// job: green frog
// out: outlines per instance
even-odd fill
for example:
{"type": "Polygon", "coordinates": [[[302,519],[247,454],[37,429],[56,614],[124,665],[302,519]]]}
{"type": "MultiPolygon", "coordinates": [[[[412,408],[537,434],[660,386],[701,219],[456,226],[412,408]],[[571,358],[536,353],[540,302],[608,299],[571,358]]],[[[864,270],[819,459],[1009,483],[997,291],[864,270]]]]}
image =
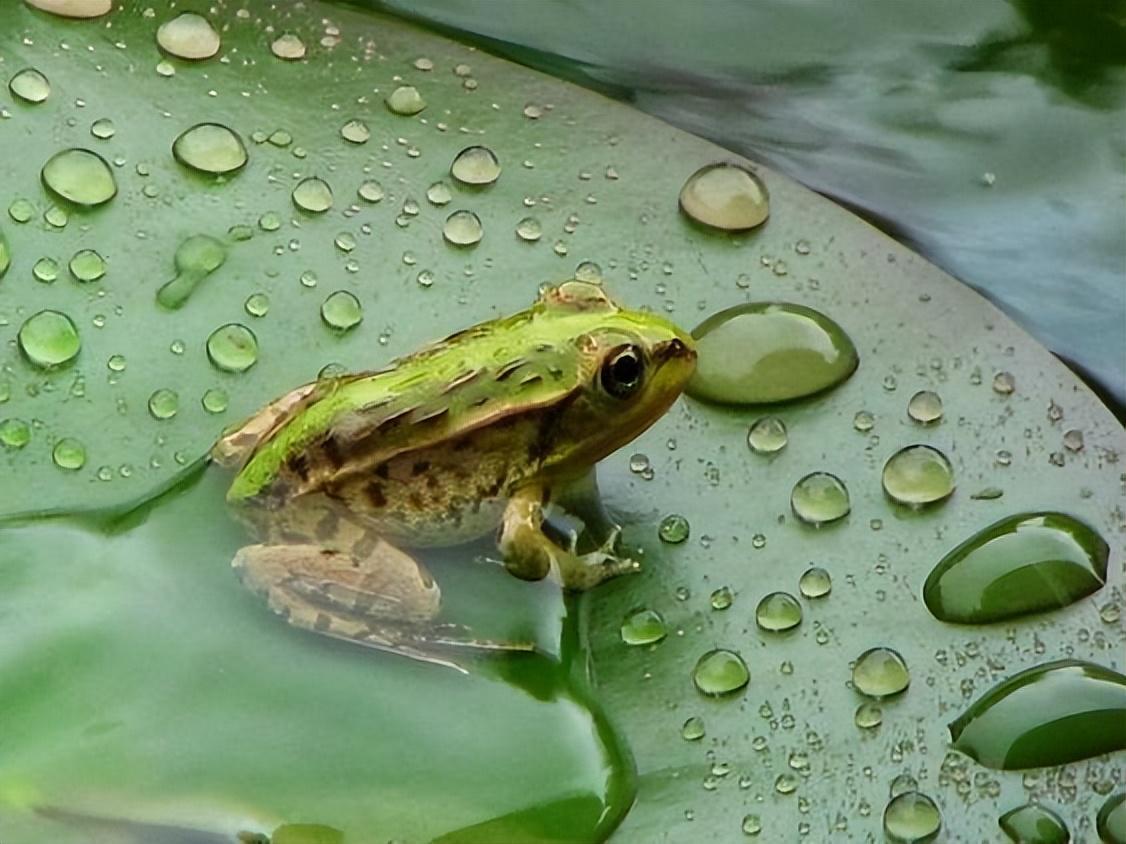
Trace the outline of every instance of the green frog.
{"type": "Polygon", "coordinates": [[[259,541],[238,551],[232,563],[247,586],[266,597],[270,607],[297,626],[424,660],[449,664],[441,655],[451,644],[519,648],[519,644],[478,641],[436,623],[441,590],[426,568],[405,549],[462,544],[499,528],[498,547],[510,573],[532,581],[552,575],[567,589],[582,590],[639,567],[615,553],[616,529],[599,549],[579,554],[574,535],[565,548],[544,533],[545,512],[555,493],[589,473],[595,463],[644,432],[675,402],[694,370],[696,354],[692,337],[661,316],[619,307],[599,285],[573,280],[544,288],[531,308],[463,330],[391,363],[387,368],[323,379],[296,388],[265,407],[215,444],[211,455],[220,464],[239,468],[227,494],[228,504],[259,541]]]}

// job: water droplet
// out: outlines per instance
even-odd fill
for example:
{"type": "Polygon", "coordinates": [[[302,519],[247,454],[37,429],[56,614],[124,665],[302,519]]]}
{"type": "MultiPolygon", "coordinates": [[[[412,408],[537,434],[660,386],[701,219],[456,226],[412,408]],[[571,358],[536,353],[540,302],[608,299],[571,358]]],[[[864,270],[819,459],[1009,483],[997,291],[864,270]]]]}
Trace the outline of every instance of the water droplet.
{"type": "Polygon", "coordinates": [[[912,445],[897,451],[885,464],[882,475],[883,487],[888,496],[898,503],[919,507],[942,501],[951,495],[955,488],[952,466],[946,456],[935,448],[925,445],[912,445]]]}
{"type": "Polygon", "coordinates": [[[217,388],[210,388],[202,396],[201,403],[206,412],[213,414],[218,414],[223,412],[227,409],[229,402],[228,394],[224,390],[217,388]]]}
{"type": "Polygon", "coordinates": [[[525,217],[518,222],[516,228],[516,233],[522,240],[530,242],[538,241],[542,235],[542,227],[539,221],[533,217],[525,217]]]}
{"type": "Polygon", "coordinates": [[[873,698],[880,699],[898,695],[907,689],[910,679],[908,668],[902,657],[894,650],[884,647],[876,647],[864,652],[856,661],[852,673],[853,684],[858,692],[873,698]]]}
{"type": "Polygon", "coordinates": [[[774,592],[763,597],[756,607],[755,616],[756,623],[761,629],[771,632],[782,632],[793,629],[799,625],[802,619],[802,611],[801,606],[795,597],[785,592],[774,592]]]}
{"type": "Polygon", "coordinates": [[[711,593],[710,600],[710,604],[713,609],[719,611],[728,609],[733,603],[734,599],[734,595],[730,587],[722,586],[711,593]]]}
{"type": "Polygon", "coordinates": [[[175,75],[175,66],[166,60],[162,60],[156,65],[155,69],[158,75],[167,78],[175,75]]]}
{"type": "Polygon", "coordinates": [[[370,139],[371,133],[369,128],[366,123],[358,119],[352,119],[345,123],[341,128],[340,133],[343,138],[348,141],[355,144],[364,144],[370,139]]]}
{"type": "Polygon", "coordinates": [[[155,419],[164,420],[172,418],[178,411],[179,402],[178,395],[175,391],[162,387],[151,394],[148,401],[148,407],[151,414],[155,419]]]}
{"type": "Polygon", "coordinates": [[[86,451],[84,445],[78,440],[67,436],[57,441],[52,451],[53,462],[60,468],[73,471],[80,469],[86,464],[86,451]]]}
{"type": "Polygon", "coordinates": [[[0,230],[0,278],[2,278],[9,268],[11,263],[11,252],[9,244],[5,235],[0,230]]]}
{"type": "Polygon", "coordinates": [[[785,448],[788,442],[788,436],[786,427],[782,419],[772,416],[767,416],[759,419],[752,424],[749,430],[747,439],[749,447],[756,453],[766,455],[774,454],[785,448]]]}
{"type": "Polygon", "coordinates": [[[1063,513],[1043,512],[1015,515],[996,522],[968,539],[944,557],[927,578],[923,591],[924,600],[932,615],[941,620],[956,623],[979,624],[1067,606],[1099,590],[1106,582],[1109,547],[1093,528],[1063,513]]]}
{"type": "Polygon", "coordinates": [[[762,830],[762,825],[760,817],[755,814],[746,814],[743,819],[741,825],[742,832],[748,836],[756,836],[760,834],[762,830]]]}
{"type": "Polygon", "coordinates": [[[72,148],[60,152],[51,157],[42,168],[41,177],[44,184],[54,193],[64,199],[83,206],[96,206],[111,200],[118,190],[109,165],[101,156],[89,150],[78,148],[72,148]]]}
{"type": "Polygon", "coordinates": [[[443,236],[449,243],[459,246],[470,246],[479,242],[483,236],[483,228],[480,220],[475,213],[465,210],[458,210],[449,215],[443,227],[443,236]]]}
{"type": "Polygon", "coordinates": [[[358,194],[365,202],[374,203],[378,202],[384,198],[384,190],[380,183],[370,180],[362,183],[358,190],[358,194]]]}
{"type": "Polygon", "coordinates": [[[653,644],[662,640],[666,637],[667,633],[664,620],[659,612],[644,607],[633,611],[623,620],[620,630],[622,640],[625,644],[636,646],[653,644]]]}
{"type": "Polygon", "coordinates": [[[126,369],[127,363],[125,356],[118,354],[112,354],[107,360],[107,368],[114,372],[121,372],[126,369]]]}
{"type": "Polygon", "coordinates": [[[87,19],[102,16],[112,10],[112,0],[25,0],[28,5],[54,15],[62,17],[81,19],[87,19]]]}
{"type": "Polygon", "coordinates": [[[1071,837],[1065,823],[1056,813],[1041,805],[1029,803],[1007,812],[1000,817],[998,823],[1003,832],[1016,844],[1069,844],[1071,837]]]}
{"type": "Polygon", "coordinates": [[[227,256],[227,250],[223,243],[217,239],[206,235],[193,235],[181,242],[174,255],[174,265],[178,275],[160,287],[156,296],[157,302],[162,306],[169,309],[177,309],[185,303],[202,280],[224,264],[227,256]]]}
{"type": "Polygon", "coordinates": [[[259,218],[258,223],[259,227],[264,231],[271,232],[278,230],[281,225],[281,219],[279,215],[274,212],[266,212],[259,218]]]}
{"type": "Polygon", "coordinates": [[[781,794],[791,794],[796,790],[798,783],[797,778],[792,774],[788,773],[784,773],[775,778],[775,790],[781,794]]]}
{"type": "Polygon", "coordinates": [[[37,260],[32,269],[33,275],[38,281],[45,283],[51,283],[58,279],[59,271],[58,263],[53,259],[44,257],[37,260]]]}
{"type": "Polygon", "coordinates": [[[354,236],[347,232],[341,232],[334,239],[334,243],[337,248],[346,253],[350,252],[355,248],[356,244],[354,236]]]}
{"type": "Polygon", "coordinates": [[[220,37],[207,19],[197,14],[185,12],[162,24],[157,31],[157,42],[164,51],[179,58],[189,60],[201,60],[209,58],[217,54],[221,45],[220,37]]]}
{"type": "Polygon", "coordinates": [[[356,297],[348,291],[339,290],[327,296],[321,307],[321,314],[324,321],[329,327],[342,331],[346,331],[361,323],[363,316],[362,305],[356,297]]]}
{"type": "Polygon", "coordinates": [[[938,422],[943,417],[943,406],[941,398],[937,393],[924,390],[914,394],[909,401],[907,411],[910,418],[918,423],[926,425],[938,422]]]}
{"type": "Polygon", "coordinates": [[[240,169],[247,163],[248,157],[246,149],[238,135],[226,126],[215,123],[200,123],[186,130],[175,139],[172,148],[173,155],[178,162],[197,171],[214,175],[221,175],[234,172],[240,169]]]}
{"type": "Polygon", "coordinates": [[[706,165],[690,176],[680,192],[679,201],[681,210],[692,219],[707,226],[727,231],[741,231],[753,228],[763,223],[769,215],[769,199],[767,189],[758,176],[743,166],[726,163],[706,165]]]}
{"type": "Polygon", "coordinates": [[[995,500],[1001,498],[1004,493],[1003,489],[994,486],[990,486],[982,489],[970,496],[972,500],[995,500]]]}
{"type": "Polygon", "coordinates": [[[71,319],[63,313],[52,310],[43,310],[28,318],[19,330],[18,340],[21,350],[30,362],[42,368],[49,368],[67,363],[78,354],[81,344],[77,330],[71,319]]]}
{"type": "Polygon", "coordinates": [[[1126,792],[1121,792],[1111,796],[1098,811],[1096,821],[1096,828],[1101,840],[1105,844],[1126,844],[1126,792]]]}
{"type": "Polygon", "coordinates": [[[318,282],[318,276],[311,270],[307,270],[302,272],[299,278],[301,285],[307,288],[312,288],[316,286],[318,282]]]}
{"type": "MultiPolygon", "coordinates": [[[[282,129],[276,129],[266,139],[271,145],[281,148],[286,148],[291,144],[293,139],[290,133],[282,129]]],[[[297,155],[296,149],[293,154],[297,155]]]]}
{"type": "Polygon", "coordinates": [[[942,825],[941,814],[933,801],[925,795],[912,790],[894,798],[886,805],[883,817],[884,833],[893,844],[925,844],[936,839],[942,825]]]}
{"type": "Polygon", "coordinates": [[[689,537],[690,525],[686,517],[678,514],[669,514],[661,522],[658,529],[659,538],[666,543],[675,544],[683,543],[689,537]]]}
{"type": "Polygon", "coordinates": [[[501,167],[495,154],[489,148],[482,146],[470,146],[458,153],[451,166],[451,175],[461,183],[469,185],[486,185],[495,182],[500,175],[501,167]]]}
{"type": "Polygon", "coordinates": [[[51,89],[49,81],[45,75],[33,68],[25,68],[12,76],[9,82],[9,88],[13,95],[26,102],[36,104],[45,101],[49,96],[51,89]]]}
{"type": "Polygon", "coordinates": [[[298,208],[311,213],[323,213],[333,206],[333,195],[330,186],[320,178],[310,177],[299,182],[292,191],[292,200],[298,208]]]}
{"type": "Polygon", "coordinates": [[[1011,373],[1005,372],[1000,372],[995,375],[992,383],[993,389],[997,394],[1007,395],[1013,393],[1015,389],[1015,378],[1011,373]]]}
{"type": "Polygon", "coordinates": [[[426,103],[417,89],[412,86],[399,86],[386,98],[385,102],[389,110],[397,115],[410,116],[417,114],[426,108],[426,103]]]}
{"type": "Polygon", "coordinates": [[[452,201],[452,194],[448,185],[441,180],[430,185],[427,190],[426,194],[428,201],[437,206],[443,206],[452,201]]]}
{"type": "Polygon", "coordinates": [[[696,398],[724,403],[747,404],[783,402],[812,395],[840,384],[854,372],[859,362],[855,346],[840,326],[818,311],[797,304],[760,302],[737,306],[717,313],[700,324],[692,333],[697,340],[698,363],[696,372],[688,386],[688,392],[696,398]]]}
{"type": "Polygon", "coordinates": [[[257,292],[250,295],[246,300],[244,304],[244,308],[249,315],[256,317],[263,317],[268,313],[270,303],[268,295],[262,292],[257,292]]]}
{"type": "Polygon", "coordinates": [[[277,57],[289,61],[300,60],[306,56],[306,45],[297,35],[290,33],[284,33],[274,40],[271,45],[271,52],[277,57]]]}
{"type": "Polygon", "coordinates": [[[85,249],[76,252],[69,262],[69,270],[76,280],[87,283],[96,281],[104,276],[106,269],[105,261],[97,251],[90,249],[85,249]]]}
{"type": "Polygon", "coordinates": [[[866,702],[859,705],[854,714],[854,722],[856,726],[862,729],[873,729],[882,723],[882,709],[876,704],[870,702],[866,702]]]}
{"type": "Polygon", "coordinates": [[[750,679],[749,670],[741,657],[733,651],[722,649],[715,649],[704,654],[698,661],[693,672],[693,680],[698,690],[708,696],[720,696],[735,692],[745,687],[750,679]]]}
{"type": "Polygon", "coordinates": [[[26,223],[34,216],[35,210],[31,202],[23,198],[17,198],[9,205],[8,212],[13,221],[19,223],[26,223]]]}
{"type": "Polygon", "coordinates": [[[1083,450],[1084,446],[1084,439],[1083,432],[1075,428],[1064,433],[1062,441],[1065,448],[1073,453],[1077,453],[1083,450]]]}
{"type": "Polygon", "coordinates": [[[853,420],[853,427],[859,432],[865,433],[873,429],[875,421],[874,415],[869,412],[863,410],[856,413],[853,420]]]}
{"type": "Polygon", "coordinates": [[[109,118],[102,118],[94,121],[91,125],[91,134],[98,139],[106,140],[113,137],[116,131],[114,123],[109,118]]]}
{"type": "Polygon", "coordinates": [[[1099,616],[1102,621],[1107,624],[1116,624],[1119,620],[1121,616],[1121,610],[1117,603],[1112,601],[1103,605],[1099,611],[1099,616]]]}
{"type": "Polygon", "coordinates": [[[213,365],[222,370],[232,372],[242,372],[248,369],[257,361],[258,351],[257,339],[251,330],[241,324],[231,323],[214,330],[207,340],[207,350],[208,356],[213,365]]]}
{"type": "Polygon", "coordinates": [[[794,513],[799,519],[808,524],[819,526],[838,520],[849,514],[851,505],[848,491],[843,482],[836,476],[825,472],[814,472],[803,477],[795,484],[791,496],[791,506],[794,513]]]}
{"type": "Polygon", "coordinates": [[[23,449],[31,440],[31,429],[27,422],[20,419],[11,418],[0,421],[0,444],[9,449],[14,450],[23,449]]]}
{"type": "Polygon", "coordinates": [[[799,580],[799,590],[804,597],[811,599],[820,598],[830,594],[832,586],[831,577],[828,571],[820,567],[811,567],[802,574],[799,580]]]}
{"type": "Polygon", "coordinates": [[[704,720],[696,715],[687,719],[683,724],[681,730],[681,735],[684,740],[689,741],[696,741],[702,739],[706,734],[704,720]]]}

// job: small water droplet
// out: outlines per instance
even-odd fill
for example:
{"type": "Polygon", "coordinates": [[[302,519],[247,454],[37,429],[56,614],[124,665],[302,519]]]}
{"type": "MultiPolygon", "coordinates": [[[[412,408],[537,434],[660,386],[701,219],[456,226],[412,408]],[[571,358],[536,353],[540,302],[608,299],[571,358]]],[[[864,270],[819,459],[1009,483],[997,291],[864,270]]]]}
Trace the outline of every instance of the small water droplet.
{"type": "Polygon", "coordinates": [[[36,104],[43,102],[49,97],[51,89],[49,81],[45,75],[33,68],[25,68],[13,75],[9,82],[9,88],[12,94],[27,103],[36,104]]]}
{"type": "Polygon", "coordinates": [[[31,363],[42,368],[49,368],[67,363],[78,354],[81,344],[77,330],[72,320],[65,314],[52,310],[43,310],[28,318],[19,330],[18,341],[21,351],[31,363]]]}
{"type": "Polygon", "coordinates": [[[1001,498],[1004,493],[1002,488],[994,486],[988,486],[970,495],[972,500],[995,500],[1001,498]]]}
{"type": "Polygon", "coordinates": [[[732,606],[734,599],[734,594],[730,588],[731,587],[723,586],[711,592],[710,600],[710,604],[713,609],[719,611],[726,610],[732,606]]]}
{"type": "Polygon", "coordinates": [[[358,119],[352,119],[345,123],[341,128],[340,133],[343,138],[348,141],[355,144],[364,144],[370,139],[371,133],[369,128],[366,123],[358,119]]]}
{"type": "Polygon", "coordinates": [[[281,225],[281,218],[276,212],[267,212],[262,214],[258,221],[258,225],[263,231],[270,232],[278,230],[281,225]]]}
{"type": "Polygon", "coordinates": [[[151,394],[148,401],[148,407],[151,415],[157,420],[166,420],[175,416],[179,407],[179,398],[177,393],[171,389],[161,388],[151,394]]]}
{"type": "Polygon", "coordinates": [[[20,419],[10,418],[0,421],[0,442],[6,449],[17,450],[24,448],[31,440],[31,429],[27,422],[20,419]]]}
{"type": "Polygon", "coordinates": [[[1082,451],[1084,447],[1084,436],[1082,431],[1077,429],[1071,429],[1064,433],[1063,438],[1063,444],[1066,449],[1074,453],[1082,451]]]}
{"type": "Polygon", "coordinates": [[[193,13],[185,12],[161,25],[157,31],[157,42],[164,51],[179,58],[193,61],[207,59],[217,54],[221,45],[220,35],[203,16],[193,13]]]}
{"type": "Polygon", "coordinates": [[[257,361],[258,353],[257,339],[250,329],[238,323],[230,323],[218,328],[209,336],[206,344],[208,356],[213,365],[221,370],[231,372],[242,372],[248,369],[257,361]]]}
{"type": "Polygon", "coordinates": [[[218,414],[223,412],[227,409],[229,402],[228,394],[224,390],[217,388],[211,388],[204,393],[201,399],[201,403],[206,412],[213,414],[218,414]]]}
{"type": "Polygon", "coordinates": [[[363,311],[361,303],[352,293],[342,290],[338,290],[329,295],[324,301],[321,307],[322,318],[329,327],[342,331],[346,331],[358,325],[363,320],[363,311]]]}
{"type": "Polygon", "coordinates": [[[71,148],[55,154],[44,165],[41,172],[42,181],[52,192],[64,199],[83,206],[96,206],[111,200],[118,190],[111,169],[105,160],[95,152],[80,148],[71,148]]]}
{"type": "Polygon", "coordinates": [[[76,280],[86,283],[97,281],[104,276],[106,269],[105,261],[97,251],[90,249],[85,249],[76,252],[69,262],[69,270],[76,280]]]}
{"type": "Polygon", "coordinates": [[[82,468],[86,461],[86,451],[84,445],[76,438],[64,437],[57,441],[52,451],[52,458],[55,465],[62,469],[74,471],[82,468]]]}
{"type": "Polygon", "coordinates": [[[101,118],[94,121],[91,125],[91,134],[95,137],[99,139],[105,140],[113,137],[116,131],[113,121],[107,118],[101,118]]]}
{"type": "Polygon", "coordinates": [[[410,116],[417,114],[426,108],[426,103],[418,90],[412,86],[399,86],[385,100],[388,109],[397,115],[410,116]]]}
{"type": "Polygon", "coordinates": [[[758,836],[761,832],[763,827],[760,817],[755,814],[748,814],[743,817],[741,825],[741,829],[744,834],[748,836],[758,836]]]}
{"type": "Polygon", "coordinates": [[[708,696],[720,696],[733,693],[745,687],[750,679],[749,671],[743,659],[734,651],[723,649],[714,649],[701,656],[693,670],[693,680],[698,690],[708,696]]]}
{"type": "Polygon", "coordinates": [[[953,493],[955,486],[952,466],[946,456],[935,448],[925,445],[912,445],[897,451],[885,464],[882,475],[883,488],[889,497],[898,503],[919,507],[943,501],[953,493]]]}
{"type": "Polygon", "coordinates": [[[705,225],[726,231],[743,231],[759,226],[767,219],[769,212],[769,201],[767,189],[758,176],[743,166],[726,163],[706,165],[690,176],[680,192],[679,201],[681,210],[692,219],[705,225]]]}
{"type": "Polygon", "coordinates": [[[601,267],[597,263],[590,261],[584,261],[577,266],[573,277],[577,280],[593,284],[601,284],[603,280],[602,271],[601,267]]]}
{"type": "Polygon", "coordinates": [[[516,228],[516,233],[522,240],[530,242],[538,241],[542,235],[542,227],[539,221],[533,217],[525,217],[518,222],[516,228]]]}
{"type": "Polygon", "coordinates": [[[926,425],[938,422],[943,417],[943,406],[941,398],[937,393],[924,390],[914,394],[909,401],[907,411],[910,418],[916,422],[926,425]]]}
{"type": "Polygon", "coordinates": [[[852,681],[857,691],[869,697],[881,699],[898,695],[907,689],[910,679],[906,663],[896,651],[885,647],[876,647],[866,651],[857,659],[852,672],[852,681]]]}
{"type": "Polygon", "coordinates": [[[268,295],[262,292],[257,292],[250,295],[246,300],[244,304],[245,309],[248,314],[255,317],[263,317],[268,313],[270,303],[268,295]]]}
{"type": "Polygon", "coordinates": [[[428,201],[437,206],[443,206],[449,203],[452,199],[452,194],[448,185],[441,180],[430,185],[427,190],[426,194],[428,201]]]}
{"type": "Polygon", "coordinates": [[[358,190],[358,195],[365,201],[371,203],[376,203],[383,199],[385,194],[382,185],[378,182],[369,180],[362,183],[358,190]]]}
{"type": "Polygon", "coordinates": [[[24,198],[18,198],[13,200],[8,209],[9,216],[16,222],[21,224],[27,222],[34,216],[35,210],[31,202],[24,198]]]}
{"type": "Polygon", "coordinates": [[[829,594],[832,587],[831,577],[828,571],[823,568],[814,566],[808,569],[802,574],[799,580],[799,590],[804,597],[811,599],[821,598],[829,594]]]}
{"type": "Polygon", "coordinates": [[[340,232],[334,239],[335,246],[343,252],[348,253],[352,251],[356,245],[355,237],[350,232],[340,232]]]}
{"type": "Polygon", "coordinates": [[[876,704],[870,702],[866,702],[859,705],[854,714],[854,722],[856,726],[862,729],[872,729],[879,726],[882,722],[882,709],[876,704]]]}
{"type": "MultiPolygon", "coordinates": [[[[290,133],[282,129],[277,129],[267,136],[266,140],[272,145],[279,148],[286,148],[292,143],[293,139],[290,133]]],[[[296,149],[293,154],[297,155],[296,149]]]]}
{"type": "Polygon", "coordinates": [[[323,213],[333,206],[333,195],[330,186],[322,180],[316,177],[309,177],[299,182],[292,191],[292,200],[297,207],[310,213],[323,213]]]}
{"type": "Polygon", "coordinates": [[[883,825],[886,836],[894,844],[925,844],[936,839],[942,825],[941,814],[932,799],[916,791],[910,791],[893,798],[884,809],[883,825]]]}
{"type": "Polygon", "coordinates": [[[677,514],[669,514],[661,522],[658,529],[659,538],[666,543],[675,544],[683,543],[689,537],[690,527],[687,517],[677,514]]]}
{"type": "Polygon", "coordinates": [[[199,172],[215,175],[224,175],[240,170],[248,161],[247,151],[240,137],[226,126],[216,123],[199,123],[187,129],[176,138],[172,147],[173,156],[180,163],[199,172]]]}
{"type": "Polygon", "coordinates": [[[995,375],[992,383],[993,389],[997,394],[1007,395],[1013,393],[1015,389],[1015,378],[1010,372],[1000,372],[995,375]]]}
{"type": "Polygon", "coordinates": [[[789,773],[784,773],[775,778],[775,790],[781,794],[790,794],[794,792],[798,785],[798,781],[797,777],[789,773]]]}
{"type": "Polygon", "coordinates": [[[452,176],[461,183],[469,185],[486,185],[495,182],[500,174],[501,168],[497,158],[491,149],[483,146],[470,146],[459,152],[453,161],[450,171],[452,176]]]}
{"type": "Polygon", "coordinates": [[[748,445],[752,451],[759,454],[768,455],[775,454],[785,448],[788,442],[788,436],[786,426],[782,419],[772,416],[767,416],[756,420],[749,429],[747,439],[748,445]]]}
{"type": "Polygon", "coordinates": [[[124,355],[118,354],[112,354],[107,360],[107,368],[114,372],[120,373],[126,369],[127,361],[124,355]]]}
{"type": "Polygon", "coordinates": [[[861,410],[856,413],[853,420],[853,425],[856,430],[863,433],[871,431],[874,426],[875,420],[874,415],[867,411],[861,410]]]}
{"type": "Polygon", "coordinates": [[[697,741],[703,738],[706,734],[705,725],[703,719],[697,716],[692,716],[683,723],[681,730],[681,735],[684,740],[689,741],[697,741]]]}
{"type": "Polygon", "coordinates": [[[271,52],[278,58],[289,61],[300,60],[306,56],[306,45],[297,35],[290,33],[283,33],[271,43],[271,52]]]}
{"type": "Polygon", "coordinates": [[[840,519],[849,514],[851,506],[848,490],[842,481],[836,476],[826,472],[814,472],[803,477],[795,484],[791,496],[791,506],[794,513],[801,521],[816,526],[820,526],[840,519]]]}
{"type": "Polygon", "coordinates": [[[53,259],[48,257],[44,257],[37,260],[32,269],[33,276],[39,281],[45,283],[51,283],[58,279],[59,271],[58,263],[53,259]]]}
{"type": "Polygon", "coordinates": [[[765,631],[774,632],[782,632],[790,630],[799,625],[802,619],[802,609],[796,598],[785,592],[773,592],[762,598],[756,608],[755,619],[758,626],[765,631]]]}
{"type": "Polygon", "coordinates": [[[644,607],[633,611],[623,620],[620,630],[622,641],[628,645],[636,646],[653,644],[662,640],[666,637],[667,633],[664,620],[659,612],[644,607]]]}
{"type": "Polygon", "coordinates": [[[175,75],[175,66],[166,60],[162,60],[156,65],[155,69],[158,75],[167,78],[175,75]]]}
{"type": "Polygon", "coordinates": [[[458,210],[449,215],[443,227],[443,236],[450,243],[457,246],[469,246],[477,244],[483,238],[483,228],[480,220],[475,213],[465,210],[458,210]]]}

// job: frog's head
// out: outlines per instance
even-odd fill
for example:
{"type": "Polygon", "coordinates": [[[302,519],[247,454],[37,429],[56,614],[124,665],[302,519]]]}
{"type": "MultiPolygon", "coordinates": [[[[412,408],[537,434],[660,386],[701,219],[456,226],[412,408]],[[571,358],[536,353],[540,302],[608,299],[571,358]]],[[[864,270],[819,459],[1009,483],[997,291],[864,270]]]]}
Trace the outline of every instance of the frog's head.
{"type": "Polygon", "coordinates": [[[691,335],[666,319],[652,313],[626,310],[608,302],[609,306],[600,310],[596,319],[588,319],[583,326],[584,330],[572,339],[577,351],[578,384],[568,400],[560,403],[552,463],[560,473],[582,470],[633,440],[655,422],[681,394],[695,369],[696,359],[695,343],[691,335]]]}

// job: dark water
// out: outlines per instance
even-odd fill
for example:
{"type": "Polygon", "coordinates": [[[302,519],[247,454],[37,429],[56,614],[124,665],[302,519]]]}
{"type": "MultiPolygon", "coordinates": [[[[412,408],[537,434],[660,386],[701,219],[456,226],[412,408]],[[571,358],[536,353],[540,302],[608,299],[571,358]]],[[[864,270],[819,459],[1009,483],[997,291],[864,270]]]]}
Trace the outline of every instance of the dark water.
{"type": "Polygon", "coordinates": [[[830,0],[712,0],[701,4],[657,0],[384,0],[367,2],[433,25],[509,58],[633,103],[640,109],[776,168],[859,213],[986,295],[1093,384],[1120,410],[1126,396],[1126,5],[1118,0],[947,0],[857,0],[844,4],[830,0]]]}

